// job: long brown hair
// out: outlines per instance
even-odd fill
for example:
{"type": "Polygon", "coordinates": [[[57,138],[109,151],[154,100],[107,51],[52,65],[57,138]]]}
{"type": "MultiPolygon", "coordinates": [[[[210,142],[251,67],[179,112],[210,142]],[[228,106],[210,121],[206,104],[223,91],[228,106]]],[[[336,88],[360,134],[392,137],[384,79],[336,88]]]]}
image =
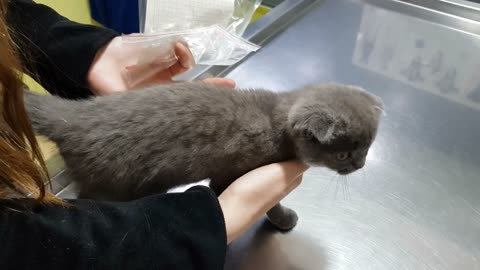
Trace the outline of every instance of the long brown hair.
{"type": "Polygon", "coordinates": [[[0,148],[0,198],[4,198],[13,192],[22,194],[27,197],[32,197],[42,202],[49,203],[57,203],[61,205],[62,201],[46,191],[45,182],[48,178],[47,169],[38,145],[24,106],[23,97],[23,83],[21,79],[21,73],[22,69],[17,54],[17,50],[11,38],[9,29],[6,23],[7,0],[0,0],[0,105],[0,148]]]}

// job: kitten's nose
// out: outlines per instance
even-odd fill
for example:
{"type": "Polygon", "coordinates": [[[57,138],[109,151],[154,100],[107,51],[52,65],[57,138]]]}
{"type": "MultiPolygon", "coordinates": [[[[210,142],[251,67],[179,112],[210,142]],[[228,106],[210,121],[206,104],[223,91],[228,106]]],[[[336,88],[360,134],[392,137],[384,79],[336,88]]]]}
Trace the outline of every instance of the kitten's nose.
{"type": "Polygon", "coordinates": [[[363,168],[365,164],[365,161],[361,161],[359,162],[355,162],[353,163],[353,167],[358,170],[359,169],[363,168]]]}

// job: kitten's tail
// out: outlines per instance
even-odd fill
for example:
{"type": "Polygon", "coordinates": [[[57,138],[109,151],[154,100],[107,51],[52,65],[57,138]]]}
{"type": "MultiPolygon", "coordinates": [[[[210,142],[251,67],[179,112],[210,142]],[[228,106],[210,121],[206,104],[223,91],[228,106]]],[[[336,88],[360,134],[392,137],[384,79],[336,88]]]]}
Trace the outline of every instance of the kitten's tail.
{"type": "Polygon", "coordinates": [[[24,98],[25,107],[29,116],[34,130],[36,134],[45,136],[55,141],[57,135],[63,133],[68,124],[67,115],[73,115],[68,112],[72,109],[72,101],[53,96],[37,94],[25,89],[24,98]]]}

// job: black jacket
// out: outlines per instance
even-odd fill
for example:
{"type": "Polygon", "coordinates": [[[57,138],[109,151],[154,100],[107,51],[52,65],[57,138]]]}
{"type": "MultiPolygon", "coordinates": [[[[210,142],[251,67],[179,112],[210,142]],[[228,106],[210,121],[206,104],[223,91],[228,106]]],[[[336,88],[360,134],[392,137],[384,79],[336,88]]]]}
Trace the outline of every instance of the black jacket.
{"type": "Polygon", "coordinates": [[[36,3],[30,0],[10,0],[8,6],[7,21],[11,28],[14,41],[21,49],[20,57],[27,73],[34,78],[51,93],[60,96],[70,98],[80,98],[92,95],[87,84],[87,72],[98,50],[120,34],[110,29],[75,23],[60,15],[47,6],[36,3]]]}
{"type": "MultiPolygon", "coordinates": [[[[0,200],[0,269],[173,269],[223,269],[226,250],[226,231],[222,212],[215,194],[208,188],[196,187],[182,193],[157,195],[134,201],[121,203],[83,200],[71,200],[72,207],[63,207],[39,205],[30,199],[8,200],[0,200]]],[[[15,41],[21,49],[23,63],[49,92],[65,97],[78,98],[90,96],[86,81],[87,72],[97,50],[119,34],[107,29],[74,23],[64,18],[48,7],[26,0],[10,0],[7,18],[13,33],[15,41]]]]}
{"type": "Polygon", "coordinates": [[[0,200],[0,270],[27,269],[89,269],[169,269],[206,269],[210,270],[223,269],[226,250],[226,231],[222,213],[215,195],[207,187],[194,187],[183,193],[172,193],[147,197],[136,201],[119,203],[84,200],[71,200],[72,206],[66,207],[40,205],[29,199],[13,200],[0,200]]]}

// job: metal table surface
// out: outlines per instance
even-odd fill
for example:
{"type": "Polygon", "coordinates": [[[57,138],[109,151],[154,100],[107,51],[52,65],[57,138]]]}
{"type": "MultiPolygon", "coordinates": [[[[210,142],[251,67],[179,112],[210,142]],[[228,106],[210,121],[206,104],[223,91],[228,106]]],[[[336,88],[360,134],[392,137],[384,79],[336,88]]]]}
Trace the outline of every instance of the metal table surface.
{"type": "MultiPolygon", "coordinates": [[[[463,4],[462,0],[448,1],[349,0],[299,1],[287,0],[268,15],[247,29],[246,36],[250,39],[263,44],[263,48],[237,66],[226,69],[201,67],[185,76],[224,75],[237,81],[239,87],[260,87],[280,91],[286,91],[310,83],[330,81],[360,85],[383,98],[387,109],[387,114],[383,119],[378,137],[369,154],[366,168],[343,179],[324,169],[312,169],[308,171],[301,186],[284,200],[284,204],[296,210],[300,218],[298,225],[293,231],[286,233],[274,232],[263,219],[228,249],[226,270],[372,269],[480,269],[480,134],[480,48],[479,5],[469,8],[452,8],[452,3],[463,4]],[[308,10],[292,23],[289,17],[303,9],[308,10]],[[419,8],[418,3],[428,4],[419,8]],[[281,10],[290,8],[290,13],[281,10]]],[[[62,173],[53,180],[61,187],[67,186],[58,194],[63,197],[76,197],[76,187],[68,184],[68,175],[62,173]]]]}
{"type": "Polygon", "coordinates": [[[227,77],[235,79],[240,87],[263,87],[280,91],[286,91],[310,83],[332,81],[359,85],[382,97],[386,104],[387,112],[364,169],[349,176],[345,181],[324,169],[312,169],[308,171],[301,186],[286,198],[284,203],[296,210],[300,218],[298,226],[290,233],[275,233],[262,221],[229,248],[226,269],[266,269],[480,269],[480,75],[480,40],[475,31],[480,29],[478,22],[425,8],[393,1],[317,0],[308,13],[265,44],[262,49],[228,73],[227,77]]]}

